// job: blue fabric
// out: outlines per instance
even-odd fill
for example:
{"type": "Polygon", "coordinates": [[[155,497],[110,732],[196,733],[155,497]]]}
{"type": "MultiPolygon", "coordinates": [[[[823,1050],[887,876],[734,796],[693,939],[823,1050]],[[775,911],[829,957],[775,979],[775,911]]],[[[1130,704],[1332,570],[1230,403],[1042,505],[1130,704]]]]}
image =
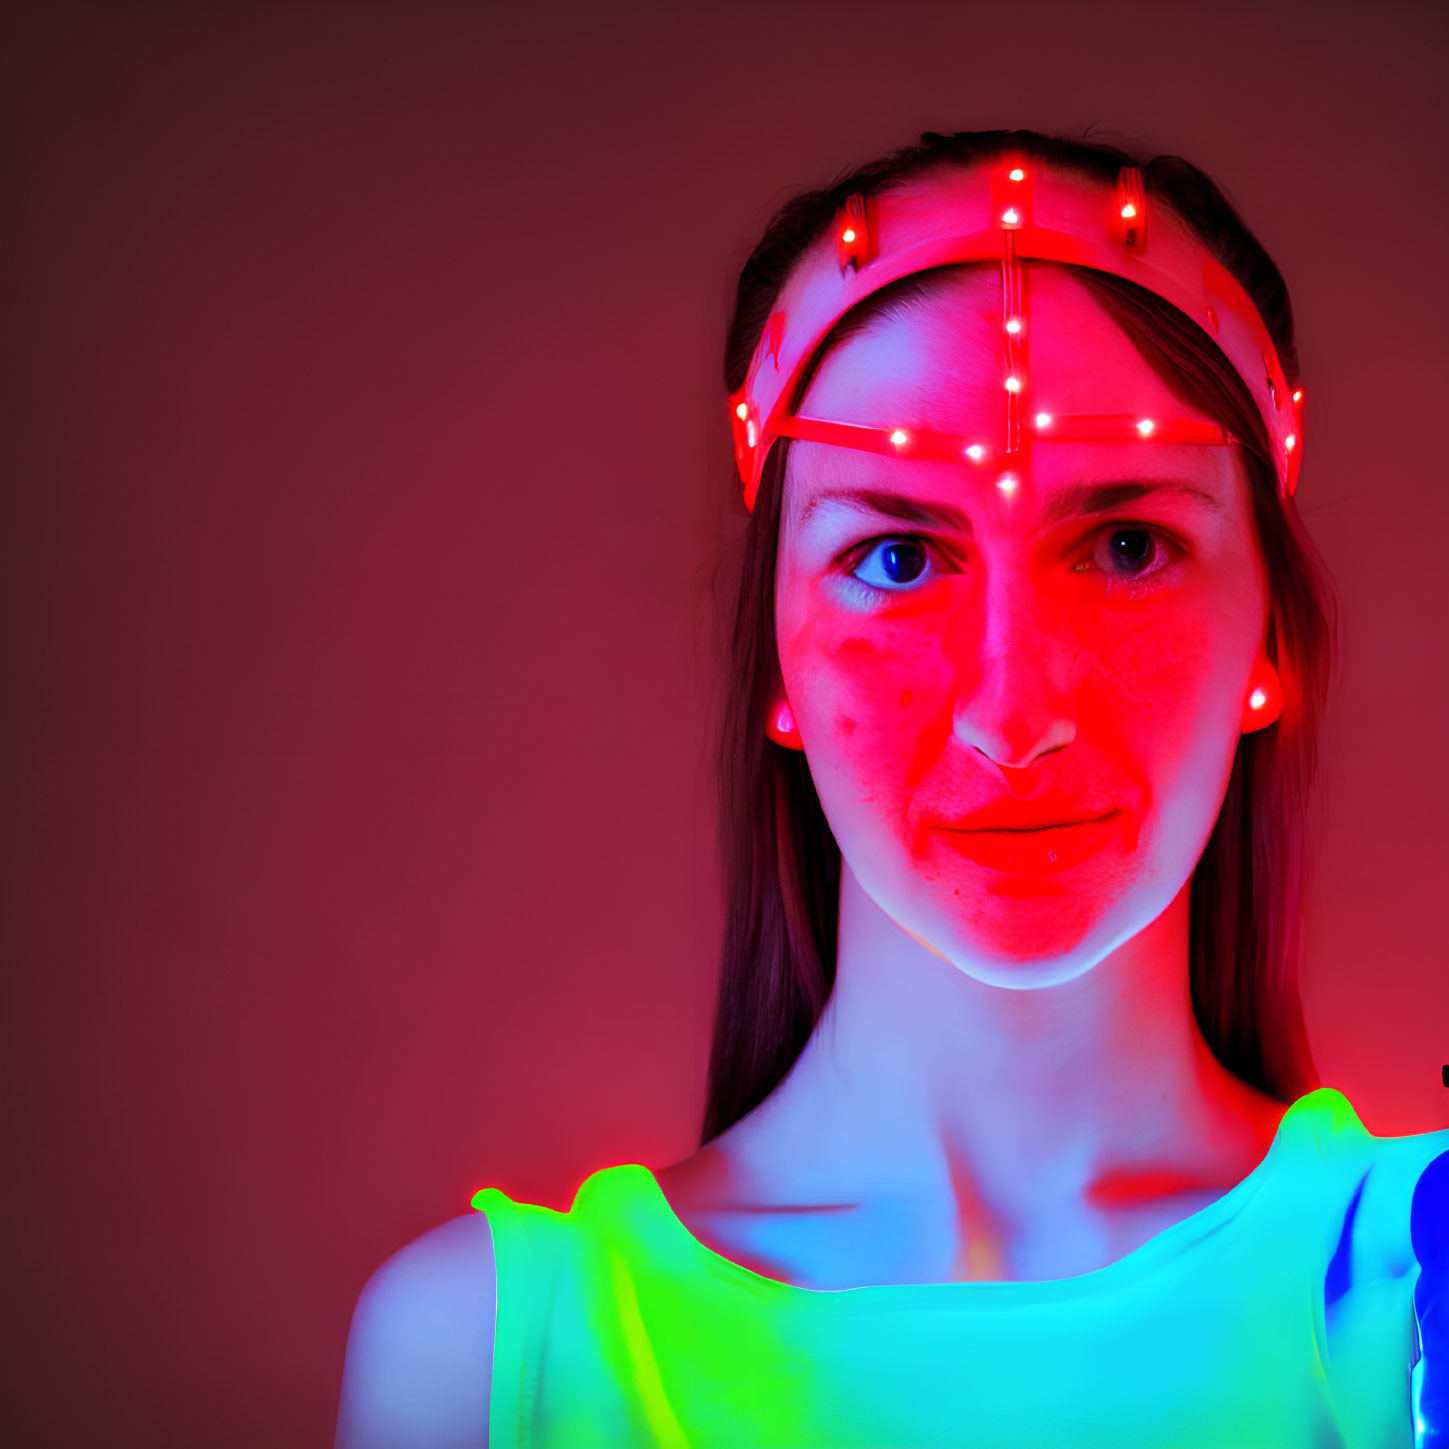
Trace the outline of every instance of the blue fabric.
{"type": "Polygon", "coordinates": [[[1420,1360],[1414,1367],[1412,1383],[1416,1449],[1449,1449],[1449,1151],[1434,1158],[1419,1176],[1412,1199],[1410,1226],[1411,1246],[1420,1271],[1413,1298],[1420,1360]]]}

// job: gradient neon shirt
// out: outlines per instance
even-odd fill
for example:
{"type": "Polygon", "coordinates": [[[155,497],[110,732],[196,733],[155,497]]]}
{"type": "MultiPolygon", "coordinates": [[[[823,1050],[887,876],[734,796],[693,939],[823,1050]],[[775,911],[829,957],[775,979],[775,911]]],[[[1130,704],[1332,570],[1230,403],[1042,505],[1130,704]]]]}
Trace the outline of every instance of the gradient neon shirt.
{"type": "Polygon", "coordinates": [[[1368,1133],[1341,1092],[1321,1087],[1291,1105],[1263,1162],[1227,1194],[1101,1270],[1048,1281],[932,1283],[815,1290],[772,1281],[704,1247],[675,1216],[649,1168],[634,1163],[603,1168],[582,1182],[567,1213],[514,1200],[497,1188],[482,1188],[470,1201],[488,1216],[496,1249],[497,1317],[489,1425],[490,1449],[585,1449],[590,1446],[689,1446],[693,1449],[927,1446],[993,1449],[1164,1446],[1383,1449],[1412,1446],[1409,1369],[1413,1353],[1412,1292],[1419,1271],[1410,1247],[1408,1198],[1392,1242],[1365,1244],[1358,1209],[1366,1174],[1384,1164],[1408,1183],[1449,1145],[1449,1131],[1380,1139],[1368,1133]],[[1388,1263],[1388,1275],[1353,1283],[1353,1263],[1388,1263]]]}

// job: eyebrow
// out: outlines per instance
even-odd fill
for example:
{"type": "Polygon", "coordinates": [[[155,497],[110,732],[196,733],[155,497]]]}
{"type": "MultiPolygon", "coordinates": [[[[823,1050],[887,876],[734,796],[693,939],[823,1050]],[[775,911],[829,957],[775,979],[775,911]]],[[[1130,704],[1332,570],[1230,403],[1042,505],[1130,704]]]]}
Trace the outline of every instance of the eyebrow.
{"type": "MultiPolygon", "coordinates": [[[[1042,508],[1042,525],[1050,525],[1067,518],[1098,515],[1151,494],[1170,494],[1194,498],[1220,514],[1225,510],[1220,499],[1193,484],[1179,481],[1133,479],[1097,484],[1076,484],[1053,493],[1042,508]]],[[[802,525],[823,505],[833,505],[857,511],[871,511],[912,524],[941,526],[968,534],[973,531],[969,515],[951,504],[914,499],[886,490],[860,487],[821,491],[808,501],[801,516],[802,525]]]]}

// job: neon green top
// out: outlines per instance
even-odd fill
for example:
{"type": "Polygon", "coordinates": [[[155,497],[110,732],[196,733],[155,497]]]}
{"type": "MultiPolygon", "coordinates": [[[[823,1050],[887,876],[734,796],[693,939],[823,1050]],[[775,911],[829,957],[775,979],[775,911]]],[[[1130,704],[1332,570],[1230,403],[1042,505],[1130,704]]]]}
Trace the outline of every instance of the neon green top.
{"type": "Polygon", "coordinates": [[[471,1205],[487,1214],[496,1248],[497,1318],[489,1423],[490,1449],[589,1449],[593,1446],[689,1446],[693,1449],[982,1445],[983,1449],[1196,1446],[1230,1449],[1411,1446],[1412,1289],[1419,1272],[1409,1242],[1409,1204],[1417,1171],[1449,1146],[1449,1131],[1381,1138],[1369,1134],[1342,1093],[1321,1087],[1291,1105],[1264,1160],[1227,1194],[1107,1266],[1073,1278],[1020,1282],[971,1281],[815,1290],[770,1280],[708,1249],[680,1223],[647,1166],[607,1166],[583,1180],[567,1213],[513,1200],[497,1187],[479,1190],[471,1205]],[[1403,1186],[1401,1211],[1358,1213],[1367,1175],[1385,1164],[1403,1186]]]}

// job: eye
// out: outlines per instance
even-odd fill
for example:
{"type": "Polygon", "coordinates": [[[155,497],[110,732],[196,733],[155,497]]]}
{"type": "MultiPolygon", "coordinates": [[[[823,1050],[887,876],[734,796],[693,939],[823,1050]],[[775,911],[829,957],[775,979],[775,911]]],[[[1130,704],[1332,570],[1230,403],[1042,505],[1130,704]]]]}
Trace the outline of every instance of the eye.
{"type": "MultiPolygon", "coordinates": [[[[1102,572],[1109,584],[1129,586],[1154,579],[1172,565],[1179,548],[1157,528],[1134,523],[1119,523],[1098,531],[1090,559],[1074,564],[1074,570],[1102,572]]],[[[892,535],[866,541],[854,551],[855,564],[846,566],[847,577],[866,594],[914,592],[915,586],[933,578],[940,570],[934,567],[936,550],[929,540],[914,535],[892,535]]]]}
{"type": "Polygon", "coordinates": [[[872,588],[887,591],[901,591],[918,581],[924,573],[930,560],[928,547],[924,540],[910,536],[891,536],[868,542],[858,563],[849,571],[852,578],[872,588]]]}
{"type": "Polygon", "coordinates": [[[1147,526],[1134,524],[1119,525],[1101,531],[1097,536],[1091,561],[1076,565],[1082,571],[1094,567],[1111,578],[1130,583],[1152,577],[1166,568],[1171,559],[1172,545],[1160,532],[1147,526]]]}

